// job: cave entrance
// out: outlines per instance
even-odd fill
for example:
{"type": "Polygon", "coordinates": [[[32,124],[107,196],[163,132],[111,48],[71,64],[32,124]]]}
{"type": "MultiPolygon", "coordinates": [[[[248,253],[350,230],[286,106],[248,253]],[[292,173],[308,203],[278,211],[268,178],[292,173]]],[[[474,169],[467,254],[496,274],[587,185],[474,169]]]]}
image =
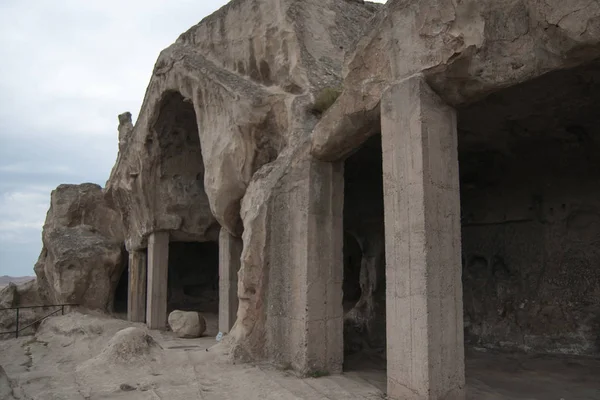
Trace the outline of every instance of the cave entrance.
{"type": "Polygon", "coordinates": [[[219,247],[218,242],[172,242],[169,245],[167,308],[168,313],[174,310],[193,311],[201,312],[207,320],[207,334],[216,334],[219,305],[219,247]]]}
{"type": "Polygon", "coordinates": [[[148,239],[148,284],[146,322],[151,329],[164,329],[168,323],[168,314],[175,309],[202,312],[207,320],[207,334],[216,334],[216,324],[219,307],[219,244],[220,226],[213,215],[204,184],[205,170],[195,105],[189,94],[185,97],[178,91],[166,91],[158,104],[155,120],[150,121],[150,131],[145,143],[147,151],[157,159],[154,208],[153,212],[157,217],[155,230],[148,239]]]}
{"type": "Polygon", "coordinates": [[[129,259],[127,251],[123,250],[123,259],[121,267],[119,268],[120,272],[118,282],[116,286],[113,298],[112,310],[114,315],[122,319],[127,319],[128,305],[129,272],[129,259]]]}
{"type": "MultiPolygon", "coordinates": [[[[528,384],[540,398],[576,396],[593,383],[582,379],[579,386],[563,381],[580,373],[568,357],[600,354],[600,159],[600,64],[596,62],[577,68],[552,72],[522,84],[499,91],[478,102],[458,108],[458,122],[462,231],[464,329],[467,354],[467,380],[478,379],[484,382],[496,372],[490,365],[503,369],[503,357],[477,352],[478,347],[512,352],[526,350],[524,364],[532,364],[530,353],[563,354],[546,365],[560,370],[557,384],[545,385],[540,378],[545,372],[558,376],[555,371],[548,371],[545,365],[535,363],[536,376],[527,376],[528,384]]],[[[576,363],[582,365],[586,362],[579,359],[576,363]]]]}
{"type": "Polygon", "coordinates": [[[344,171],[344,245],[343,249],[344,263],[343,299],[344,313],[344,370],[385,369],[386,330],[385,325],[385,261],[382,160],[381,134],[372,137],[357,151],[345,160],[344,171]]]}

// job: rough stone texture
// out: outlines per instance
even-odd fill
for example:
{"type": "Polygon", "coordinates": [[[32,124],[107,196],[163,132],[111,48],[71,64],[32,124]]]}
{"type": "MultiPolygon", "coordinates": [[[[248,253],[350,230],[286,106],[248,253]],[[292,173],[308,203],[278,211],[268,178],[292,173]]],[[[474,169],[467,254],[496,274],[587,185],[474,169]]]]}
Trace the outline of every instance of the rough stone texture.
{"type": "Polygon", "coordinates": [[[185,338],[198,338],[206,331],[206,322],[203,316],[197,312],[176,310],[169,313],[168,322],[171,329],[178,337],[185,338]]]}
{"type": "Polygon", "coordinates": [[[84,362],[77,367],[78,372],[86,370],[93,370],[103,366],[128,365],[134,366],[153,360],[160,356],[163,348],[143,329],[136,327],[128,327],[117,332],[110,340],[98,355],[84,362]]]}
{"type": "Polygon", "coordinates": [[[238,283],[238,276],[240,265],[243,246],[241,239],[233,236],[222,228],[219,238],[219,271],[218,275],[219,281],[219,305],[218,309],[219,319],[219,331],[225,333],[229,333],[237,318],[237,312],[239,304],[237,293],[238,283]]]}
{"type": "Polygon", "coordinates": [[[146,319],[147,324],[150,329],[165,329],[167,325],[167,307],[168,285],[169,241],[169,232],[156,232],[152,233],[148,241],[148,255],[147,288],[146,319]]]}
{"type": "Polygon", "coordinates": [[[598,353],[597,336],[600,311],[598,299],[596,220],[598,206],[594,200],[598,178],[598,167],[593,155],[598,148],[596,111],[598,68],[594,60],[600,56],[600,6],[589,2],[544,2],[535,0],[460,2],[391,0],[369,25],[369,30],[347,57],[345,62],[343,92],[336,102],[323,116],[313,131],[311,153],[322,160],[344,160],[380,130],[379,118],[382,93],[391,85],[413,74],[422,73],[428,83],[446,103],[458,107],[463,221],[464,299],[467,342],[476,345],[547,352],[598,353]]]}
{"type": "Polygon", "coordinates": [[[522,85],[505,90],[459,110],[459,127],[463,225],[463,247],[465,322],[467,343],[478,346],[556,353],[598,354],[600,323],[600,196],[600,162],[597,156],[600,145],[600,138],[597,133],[600,120],[596,107],[600,99],[600,65],[595,63],[572,70],[554,72],[522,85]]]}
{"type": "Polygon", "coordinates": [[[496,90],[520,83],[553,70],[576,66],[600,57],[600,7],[596,2],[578,1],[569,2],[534,0],[495,0],[454,2],[446,0],[389,0],[382,11],[369,23],[369,30],[356,45],[344,66],[344,90],[337,101],[322,118],[313,133],[312,153],[319,158],[329,160],[344,158],[378,130],[381,93],[391,84],[417,73],[424,73],[431,86],[448,104],[457,105],[479,99],[496,90]]]}
{"type": "MultiPolygon", "coordinates": [[[[119,116],[119,154],[105,190],[106,203],[82,189],[64,189],[55,195],[69,197],[65,207],[53,203],[44,235],[44,249],[37,268],[41,298],[85,299],[108,309],[115,278],[123,240],[129,251],[143,251],[158,231],[170,236],[162,248],[163,265],[152,272],[166,280],[203,279],[203,275],[166,273],[166,248],[192,242],[216,242],[221,229],[243,241],[238,287],[238,318],[228,338],[236,358],[274,361],[303,372],[337,372],[341,369],[343,319],[349,340],[353,331],[360,333],[358,348],[383,346],[384,268],[381,207],[378,183],[360,167],[376,175],[374,157],[352,163],[353,153],[381,132],[381,99],[384,92],[410,76],[421,74],[440,99],[458,110],[464,222],[465,312],[468,342],[480,345],[582,353],[598,353],[597,200],[598,180],[596,118],[598,74],[591,70],[552,77],[537,89],[518,87],[508,98],[504,89],[557,70],[575,68],[600,57],[600,8],[596,2],[544,0],[461,1],[437,0],[389,0],[385,6],[342,0],[235,0],[189,30],[159,55],[135,127],[128,112],[119,116]],[[320,90],[341,87],[342,95],[319,119],[309,111],[320,90]],[[342,249],[345,235],[357,244],[346,246],[346,271],[342,249]],[[342,286],[346,290],[347,314],[342,308],[342,286]],[[532,175],[526,179],[521,171],[534,165],[532,175]],[[82,216],[72,216],[71,210],[86,209],[82,216]],[[496,176],[494,170],[507,171],[505,176],[496,176]],[[355,281],[342,282],[345,273],[355,281]]],[[[185,287],[164,284],[148,293],[150,300],[158,294],[162,304],[185,297],[185,287]]],[[[167,311],[159,309],[161,323],[167,311]]]]}
{"type": "Polygon", "coordinates": [[[71,303],[94,309],[110,310],[112,304],[114,291],[126,262],[123,246],[123,236],[120,215],[106,205],[101,187],[93,184],[61,185],[52,192],[50,208],[47,215],[42,234],[43,247],[35,269],[40,299],[45,304],[71,303]]]}
{"type": "Polygon", "coordinates": [[[145,322],[146,318],[147,277],[147,251],[130,251],[128,267],[129,267],[127,299],[127,308],[128,320],[134,322],[145,322]]]}
{"type": "MultiPolygon", "coordinates": [[[[0,290],[0,308],[8,308],[20,306],[29,306],[42,304],[39,297],[37,283],[35,279],[18,285],[11,283],[0,290]]],[[[44,313],[49,313],[48,309],[21,309],[19,317],[19,328],[26,327],[35,321],[44,313]]],[[[16,330],[16,312],[13,310],[0,311],[0,331],[4,332],[16,330]]],[[[36,327],[24,330],[21,334],[31,334],[36,327]]],[[[14,337],[14,333],[9,335],[0,335],[0,338],[5,338],[14,337]]]]}
{"type": "Polygon", "coordinates": [[[341,370],[341,332],[342,328],[341,291],[341,268],[342,180],[341,169],[332,170],[328,164],[310,161],[310,133],[318,119],[308,110],[314,97],[321,89],[339,85],[346,50],[354,45],[377,6],[341,0],[234,0],[185,33],[159,56],[136,124],[131,130],[127,115],[121,116],[119,157],[107,184],[107,198],[122,214],[128,251],[144,248],[152,232],[168,231],[173,241],[217,241],[219,226],[244,240],[238,287],[240,303],[237,322],[230,335],[236,343],[235,355],[242,358],[268,359],[290,365],[303,372],[317,369],[336,371],[341,370]],[[323,186],[340,195],[340,202],[321,205],[323,186]],[[314,296],[301,295],[313,283],[322,281],[328,285],[315,285],[314,296]],[[328,230],[319,229],[322,220],[327,220],[328,230]],[[328,309],[321,295],[331,296],[328,309]],[[307,304],[314,298],[321,304],[307,304]],[[313,358],[320,360],[309,365],[313,358]]]}
{"type": "Polygon", "coordinates": [[[0,364],[0,399],[5,400],[11,400],[15,398],[13,392],[11,382],[2,366],[0,364]]]}
{"type": "Polygon", "coordinates": [[[382,102],[382,135],[386,252],[387,393],[392,399],[419,399],[454,400],[465,399],[463,312],[461,274],[461,243],[457,124],[455,110],[444,103],[429,87],[422,76],[415,76],[393,86],[385,93],[382,102]]]}

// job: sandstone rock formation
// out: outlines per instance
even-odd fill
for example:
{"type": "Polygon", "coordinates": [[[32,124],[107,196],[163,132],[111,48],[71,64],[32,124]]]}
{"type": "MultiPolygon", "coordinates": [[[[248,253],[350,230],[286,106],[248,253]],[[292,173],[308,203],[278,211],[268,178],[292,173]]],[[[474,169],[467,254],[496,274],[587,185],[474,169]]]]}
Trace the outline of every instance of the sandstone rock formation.
{"type": "Polygon", "coordinates": [[[108,310],[113,300],[114,291],[126,262],[123,246],[123,239],[121,219],[118,213],[106,205],[101,187],[93,184],[61,185],[52,192],[50,208],[47,215],[42,237],[43,247],[38,261],[35,266],[39,296],[44,304],[53,304],[70,303],[93,309],[108,310]]]}
{"type": "Polygon", "coordinates": [[[201,336],[206,331],[206,320],[199,312],[195,312],[175,310],[169,314],[168,322],[171,329],[178,337],[185,338],[196,338],[201,336]]]}
{"type": "Polygon", "coordinates": [[[313,164],[310,155],[310,133],[318,119],[309,111],[311,102],[322,89],[340,85],[345,54],[359,38],[364,27],[379,6],[341,0],[316,1],[270,0],[236,1],[230,3],[185,33],[159,56],[137,121],[133,129],[120,128],[123,146],[106,188],[108,202],[123,215],[126,245],[129,251],[146,248],[148,235],[156,231],[169,231],[173,241],[214,241],[221,225],[231,234],[243,237],[244,247],[240,273],[238,322],[231,335],[237,342],[238,355],[253,358],[276,358],[282,362],[299,363],[293,356],[297,343],[279,344],[287,341],[288,319],[292,311],[275,291],[264,286],[268,280],[271,288],[289,287],[296,265],[308,261],[294,258],[286,249],[296,239],[288,233],[288,227],[294,224],[292,209],[305,206],[311,172],[323,166],[313,164]],[[267,324],[274,326],[282,323],[282,329],[264,329],[267,324]]]}
{"type": "Polygon", "coordinates": [[[598,39],[600,9],[596,3],[529,0],[485,1],[464,1],[459,3],[443,0],[419,1],[391,0],[369,25],[368,31],[352,50],[344,66],[344,90],[339,99],[319,123],[313,134],[312,154],[321,159],[328,160],[342,159],[356,149],[378,130],[381,95],[390,84],[415,74],[423,73],[428,82],[445,101],[454,105],[472,102],[496,90],[520,83],[553,70],[571,67],[596,59],[600,54],[598,39]]]}
{"type": "MultiPolygon", "coordinates": [[[[481,346],[597,355],[599,272],[600,205],[598,199],[597,115],[600,47],[600,8],[596,3],[525,0],[445,1],[389,0],[385,6],[345,0],[235,0],[184,33],[159,55],[135,126],[129,112],[119,116],[119,155],[103,193],[97,186],[61,186],[54,194],[44,233],[44,248],[36,269],[41,299],[76,302],[106,310],[124,262],[122,244],[140,260],[167,256],[172,242],[216,242],[221,231],[244,242],[237,283],[239,302],[236,323],[226,339],[235,357],[247,360],[268,360],[307,373],[316,371],[339,372],[342,367],[341,339],[350,353],[367,347],[382,352],[386,344],[386,308],[400,320],[405,309],[388,307],[386,300],[407,289],[386,287],[386,260],[407,237],[390,234],[390,223],[411,221],[411,216],[385,215],[384,190],[399,192],[405,189],[388,171],[432,145],[458,152],[462,207],[462,235],[454,234],[459,227],[458,197],[432,196],[420,214],[431,213],[429,219],[452,225],[452,232],[434,231],[431,237],[451,237],[451,248],[462,248],[464,297],[460,290],[460,260],[434,260],[453,271],[438,282],[459,304],[446,321],[454,333],[452,350],[463,352],[462,304],[468,343],[481,346]],[[443,113],[458,132],[458,141],[426,141],[385,163],[383,155],[408,145],[403,141],[383,147],[381,114],[406,113],[417,105],[401,101],[382,103],[382,97],[410,77],[410,90],[430,102],[431,114],[415,111],[410,122],[423,125],[443,113]],[[342,94],[320,116],[312,112],[313,102],[324,89],[342,94]],[[162,248],[150,253],[148,241],[161,234],[162,248]],[[344,244],[344,271],[338,253],[344,244]],[[456,205],[456,212],[443,209],[445,204],[456,205]]],[[[186,301],[186,289],[172,278],[162,294],[186,301]]],[[[453,389],[461,390],[460,361],[455,361],[453,389]]],[[[437,168],[447,160],[434,154],[428,161],[437,168]]],[[[426,338],[442,348],[447,331],[443,337],[426,338]]],[[[410,263],[392,260],[398,271],[410,263]]],[[[449,314],[440,312],[431,318],[440,321],[449,314]]],[[[196,269],[196,256],[184,270],[196,269]]],[[[416,202],[426,202],[418,191],[416,202]]],[[[409,347],[401,341],[394,349],[409,347]]]]}
{"type": "MultiPolygon", "coordinates": [[[[32,280],[18,285],[11,283],[0,290],[0,308],[10,308],[20,306],[27,306],[43,304],[40,299],[36,280],[32,280]]],[[[19,315],[19,328],[22,329],[33,323],[45,312],[50,312],[45,309],[21,309],[19,315]]],[[[16,310],[0,311],[0,331],[7,332],[16,330],[16,310]]],[[[23,334],[30,334],[35,330],[36,326],[24,330],[23,334]]],[[[4,335],[4,338],[15,337],[14,333],[13,334],[0,335],[0,340],[4,335]]]]}
{"type": "MultiPolygon", "coordinates": [[[[459,143],[463,216],[463,280],[467,342],[473,345],[541,351],[597,354],[598,307],[597,292],[600,288],[597,265],[600,259],[590,236],[599,236],[597,189],[591,187],[597,179],[598,164],[588,150],[599,146],[591,134],[598,122],[593,108],[598,96],[592,87],[597,75],[600,52],[600,9],[597,4],[582,2],[544,2],[533,0],[467,2],[390,0],[371,22],[368,30],[346,58],[342,93],[320,120],[312,134],[311,155],[326,161],[346,160],[346,168],[357,150],[366,147],[381,131],[381,97],[394,84],[415,75],[422,75],[435,92],[458,111],[459,143]],[[551,110],[544,118],[541,110],[551,110]]],[[[364,301],[346,316],[348,326],[365,331],[371,323],[385,323],[384,316],[373,311],[365,312],[364,301]]],[[[361,280],[377,271],[371,267],[361,280]]]]}

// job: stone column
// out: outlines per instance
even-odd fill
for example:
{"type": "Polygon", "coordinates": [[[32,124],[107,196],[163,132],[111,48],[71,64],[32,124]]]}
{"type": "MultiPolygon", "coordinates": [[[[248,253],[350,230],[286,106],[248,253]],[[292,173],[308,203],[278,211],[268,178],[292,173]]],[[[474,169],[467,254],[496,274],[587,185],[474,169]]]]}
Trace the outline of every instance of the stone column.
{"type": "MultiPolygon", "coordinates": [[[[301,370],[308,373],[315,372],[341,373],[343,361],[343,307],[342,303],[343,291],[343,203],[344,189],[343,162],[329,163],[311,160],[308,183],[308,210],[297,209],[292,211],[301,215],[307,212],[306,235],[304,241],[294,244],[304,260],[302,278],[303,285],[300,297],[303,301],[303,311],[300,315],[303,319],[303,339],[299,346],[304,345],[305,356],[301,370]]],[[[296,228],[291,222],[290,230],[296,228]]]]}
{"type": "Polygon", "coordinates": [[[393,86],[384,94],[381,105],[386,249],[387,367],[388,396],[392,399],[429,400],[445,400],[464,399],[465,386],[461,265],[461,243],[456,113],[433,92],[421,76],[415,76],[393,86]]]}
{"type": "Polygon", "coordinates": [[[219,331],[228,334],[236,321],[238,305],[237,284],[238,286],[238,272],[240,268],[240,261],[243,248],[243,243],[241,239],[231,235],[225,229],[221,228],[219,236],[219,331]]]}
{"type": "Polygon", "coordinates": [[[167,325],[167,298],[168,278],[169,232],[156,232],[151,234],[148,240],[148,263],[146,320],[147,326],[151,329],[165,329],[167,325]]]}
{"type": "Polygon", "coordinates": [[[132,322],[145,322],[146,318],[146,290],[147,284],[146,280],[147,272],[147,258],[145,250],[136,250],[129,253],[129,269],[128,302],[128,320],[132,322]]]}

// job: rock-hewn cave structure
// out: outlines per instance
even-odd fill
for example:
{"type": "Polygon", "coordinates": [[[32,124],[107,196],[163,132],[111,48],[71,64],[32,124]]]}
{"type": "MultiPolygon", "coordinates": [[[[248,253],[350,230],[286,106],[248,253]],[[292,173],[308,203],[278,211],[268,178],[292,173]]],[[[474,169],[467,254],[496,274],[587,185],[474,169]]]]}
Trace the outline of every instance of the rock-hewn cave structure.
{"type": "MultiPolygon", "coordinates": [[[[346,0],[235,0],[187,31],[160,54],[135,126],[129,113],[120,116],[118,159],[94,212],[54,224],[43,233],[45,246],[36,269],[41,294],[98,308],[126,307],[129,319],[164,329],[168,310],[186,307],[219,314],[219,329],[226,333],[234,357],[249,361],[264,360],[306,373],[341,373],[345,357],[369,350],[387,359],[388,396],[394,399],[457,399],[464,395],[464,345],[547,353],[600,354],[600,4],[588,1],[524,0],[389,0],[385,6],[346,0]],[[339,98],[321,114],[311,106],[322,90],[342,88],[339,98]],[[98,286],[73,284],[90,278],[98,286]]],[[[97,188],[77,189],[86,202],[97,188]]],[[[60,187],[53,197],[51,213],[59,208],[60,187]]]]}

